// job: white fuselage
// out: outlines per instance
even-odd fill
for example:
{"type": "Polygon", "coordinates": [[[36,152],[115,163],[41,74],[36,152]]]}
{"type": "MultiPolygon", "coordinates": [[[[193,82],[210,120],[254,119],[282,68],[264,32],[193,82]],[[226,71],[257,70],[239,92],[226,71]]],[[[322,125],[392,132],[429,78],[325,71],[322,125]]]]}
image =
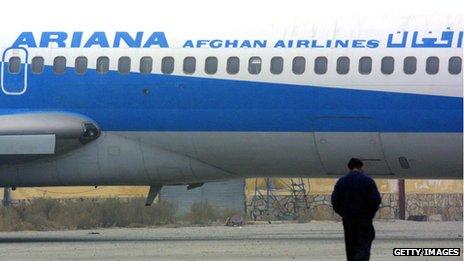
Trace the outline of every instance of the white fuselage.
{"type": "MultiPolygon", "coordinates": [[[[460,13],[437,8],[414,13],[401,12],[397,14],[365,7],[364,11],[321,9],[302,10],[297,6],[272,6],[269,12],[255,12],[235,6],[228,10],[213,9],[199,13],[184,9],[177,13],[174,3],[157,6],[156,11],[133,6],[116,6],[112,13],[102,13],[102,3],[94,7],[76,6],[75,12],[59,7],[52,16],[41,16],[30,10],[28,19],[9,26],[0,35],[0,52],[2,56],[0,102],[0,152],[0,184],[15,186],[126,184],[184,184],[240,177],[267,176],[296,176],[333,177],[344,173],[348,159],[358,157],[365,161],[367,173],[381,177],[399,178],[462,178],[462,173],[463,17],[460,13]],[[75,145],[65,130],[56,126],[63,114],[70,123],[91,122],[101,131],[95,141],[75,145]],[[51,153],[50,146],[37,146],[50,139],[57,139],[51,153]],[[66,114],[78,115],[70,118],[66,114]]],[[[14,16],[7,14],[0,19],[6,25],[14,16]]]]}

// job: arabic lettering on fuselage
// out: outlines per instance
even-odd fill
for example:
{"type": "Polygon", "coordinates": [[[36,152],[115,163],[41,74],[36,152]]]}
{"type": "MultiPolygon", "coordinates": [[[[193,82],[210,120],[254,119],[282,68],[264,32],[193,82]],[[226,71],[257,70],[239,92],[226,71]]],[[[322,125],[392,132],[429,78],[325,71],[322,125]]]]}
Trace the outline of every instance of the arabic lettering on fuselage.
{"type": "Polygon", "coordinates": [[[398,31],[387,35],[385,43],[379,39],[306,39],[279,39],[273,40],[259,39],[188,39],[181,42],[179,46],[170,45],[165,32],[153,32],[151,33],[139,32],[132,33],[128,32],[115,32],[110,36],[106,33],[102,31],[86,33],[79,31],[70,33],[64,32],[43,32],[38,35],[31,32],[22,32],[13,43],[12,47],[41,48],[130,48],[211,48],[215,49],[220,48],[377,48],[381,47],[392,48],[462,48],[463,38],[463,31],[452,31],[449,27],[444,31],[435,32],[429,31],[425,32],[415,31],[398,31]]]}
{"type": "Polygon", "coordinates": [[[394,34],[389,34],[387,42],[387,48],[404,48],[408,47],[415,48],[451,48],[453,47],[462,48],[463,35],[463,31],[458,32],[454,32],[447,28],[447,30],[436,33],[429,31],[425,34],[418,31],[399,31],[394,34]],[[454,35],[457,34],[457,37],[454,35]]]}

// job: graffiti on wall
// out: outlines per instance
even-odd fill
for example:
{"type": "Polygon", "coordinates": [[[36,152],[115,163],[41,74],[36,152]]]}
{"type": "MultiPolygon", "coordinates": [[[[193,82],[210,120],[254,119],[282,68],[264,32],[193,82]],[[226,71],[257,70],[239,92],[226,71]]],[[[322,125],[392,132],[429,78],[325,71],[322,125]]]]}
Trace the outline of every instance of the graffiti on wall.
{"type": "MultiPolygon", "coordinates": [[[[294,202],[290,196],[286,195],[274,195],[268,200],[264,197],[257,198],[249,197],[247,207],[247,213],[251,220],[295,220],[299,219],[320,220],[340,220],[340,217],[333,211],[329,194],[322,194],[320,195],[307,195],[307,202],[301,203],[295,207],[294,202]]],[[[406,217],[413,215],[424,215],[426,216],[439,215],[443,221],[458,220],[462,220],[463,214],[463,194],[458,193],[456,194],[406,194],[406,217]]],[[[395,219],[399,218],[398,199],[397,193],[382,193],[382,203],[378,212],[376,218],[381,219],[395,219]]]]}

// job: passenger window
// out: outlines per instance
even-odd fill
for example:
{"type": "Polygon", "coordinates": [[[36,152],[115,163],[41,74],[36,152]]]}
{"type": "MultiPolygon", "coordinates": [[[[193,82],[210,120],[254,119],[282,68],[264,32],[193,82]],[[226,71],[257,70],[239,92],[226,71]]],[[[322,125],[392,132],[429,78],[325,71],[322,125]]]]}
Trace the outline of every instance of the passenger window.
{"type": "Polygon", "coordinates": [[[31,64],[32,69],[32,73],[37,74],[42,74],[44,69],[44,58],[42,57],[34,57],[32,60],[31,64]]]}
{"type": "Polygon", "coordinates": [[[404,73],[410,75],[415,73],[416,72],[417,64],[417,60],[415,57],[411,56],[404,58],[404,60],[403,69],[404,73]]]}
{"type": "Polygon", "coordinates": [[[66,70],[66,58],[63,56],[59,56],[55,58],[53,64],[53,69],[55,74],[64,74],[66,70]]]}
{"type": "Polygon", "coordinates": [[[248,70],[250,74],[258,74],[262,71],[261,70],[262,61],[260,57],[252,57],[249,59],[248,70]]]}
{"type": "Polygon", "coordinates": [[[19,74],[21,70],[21,58],[16,56],[14,56],[9,59],[8,68],[8,72],[11,74],[19,74]]]}
{"type": "Polygon", "coordinates": [[[381,72],[384,74],[388,75],[393,73],[394,71],[394,58],[389,56],[385,57],[383,57],[381,61],[381,72]]]}
{"type": "Polygon", "coordinates": [[[193,74],[195,72],[196,68],[196,58],[191,56],[189,57],[184,58],[183,65],[183,72],[186,74],[193,74]]]}
{"type": "Polygon", "coordinates": [[[426,70],[427,74],[437,74],[439,70],[439,58],[437,57],[428,57],[426,61],[426,70]]]}
{"type": "Polygon", "coordinates": [[[226,69],[228,74],[237,74],[239,72],[240,66],[240,59],[237,57],[229,57],[227,61],[227,69],[226,69]]]}
{"type": "Polygon", "coordinates": [[[346,74],[349,72],[350,64],[350,60],[348,57],[344,56],[337,58],[337,65],[336,70],[338,74],[346,74]]]}
{"type": "Polygon", "coordinates": [[[366,57],[361,57],[359,61],[359,67],[358,69],[360,74],[367,75],[371,73],[372,69],[372,58],[370,57],[364,56],[366,57]]]}
{"type": "Polygon", "coordinates": [[[325,74],[327,71],[328,65],[328,61],[326,57],[321,57],[323,56],[319,57],[318,57],[315,59],[314,68],[315,73],[320,75],[321,74],[325,74]]]}
{"type": "Polygon", "coordinates": [[[162,63],[161,70],[163,74],[169,74],[173,73],[174,69],[174,58],[172,57],[165,57],[162,59],[162,63]]]}
{"type": "Polygon", "coordinates": [[[130,73],[131,64],[131,60],[130,57],[126,56],[122,56],[124,57],[120,57],[118,61],[118,72],[122,74],[126,74],[130,73]]]}
{"type": "Polygon", "coordinates": [[[462,58],[458,56],[454,56],[449,59],[448,69],[449,73],[455,75],[461,73],[462,67],[462,58]]]}
{"type": "Polygon", "coordinates": [[[96,71],[101,74],[106,74],[109,70],[109,57],[103,56],[97,59],[96,71]]]}
{"type": "Polygon", "coordinates": [[[281,57],[273,57],[271,60],[271,65],[270,70],[272,74],[281,74],[283,71],[283,58],[281,57]]]}
{"type": "Polygon", "coordinates": [[[151,57],[145,56],[140,59],[140,73],[145,74],[150,74],[152,72],[153,66],[153,59],[151,57]]]}
{"type": "Polygon", "coordinates": [[[87,71],[88,63],[88,59],[86,57],[82,56],[78,57],[77,57],[75,61],[75,70],[77,74],[82,75],[86,73],[87,71]]]}
{"type": "Polygon", "coordinates": [[[207,57],[205,61],[205,72],[208,74],[215,74],[217,72],[218,66],[218,59],[215,57],[207,57]]]}
{"type": "Polygon", "coordinates": [[[292,69],[293,73],[299,75],[304,73],[305,71],[306,61],[304,57],[300,56],[293,58],[292,67],[292,69]]]}

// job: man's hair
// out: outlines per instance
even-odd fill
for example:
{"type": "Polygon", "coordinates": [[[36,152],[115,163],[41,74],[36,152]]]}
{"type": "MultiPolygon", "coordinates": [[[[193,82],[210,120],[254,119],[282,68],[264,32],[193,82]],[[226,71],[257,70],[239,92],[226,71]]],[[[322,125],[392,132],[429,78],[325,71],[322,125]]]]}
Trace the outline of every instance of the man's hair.
{"type": "Polygon", "coordinates": [[[360,159],[356,158],[351,158],[349,162],[348,163],[348,167],[351,171],[352,170],[356,168],[359,169],[363,167],[363,163],[360,159]]]}

